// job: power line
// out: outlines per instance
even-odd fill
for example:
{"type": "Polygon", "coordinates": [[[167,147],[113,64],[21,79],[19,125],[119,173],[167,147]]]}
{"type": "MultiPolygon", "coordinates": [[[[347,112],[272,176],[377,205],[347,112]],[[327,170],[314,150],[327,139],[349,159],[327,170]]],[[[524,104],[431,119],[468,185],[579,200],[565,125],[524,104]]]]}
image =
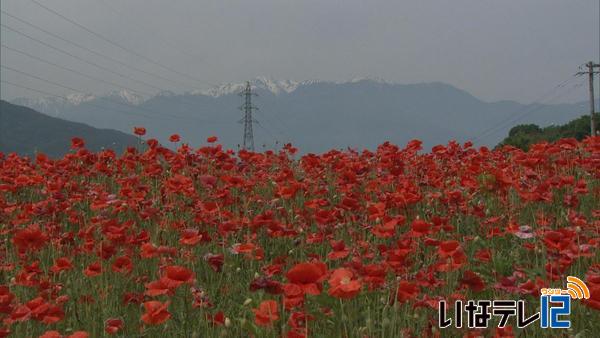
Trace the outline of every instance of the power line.
{"type": "MultiPolygon", "coordinates": [[[[154,85],[114,71],[109,68],[105,67],[94,62],[88,61],[80,57],[62,49],[51,45],[47,43],[11,27],[4,24],[0,23],[0,27],[3,27],[17,34],[27,38],[49,48],[76,59],[82,62],[125,79],[136,82],[155,89],[159,91],[163,91],[163,89],[154,85]]],[[[65,70],[69,69],[55,64],[48,61],[44,61],[37,57],[23,51],[18,51],[14,48],[5,46],[5,47],[13,50],[46,63],[54,65],[65,70]]],[[[130,90],[130,91],[139,93],[150,96],[154,95],[151,93],[133,89],[123,85],[112,83],[113,85],[130,90]]],[[[195,110],[196,108],[193,104],[188,102],[183,96],[181,102],[181,103],[185,104],[195,110]]],[[[97,80],[106,83],[108,82],[106,80],[97,80]]],[[[90,77],[88,74],[86,77],[90,77]]]]}
{"type": "Polygon", "coordinates": [[[55,15],[63,19],[108,43],[117,47],[129,53],[147,61],[160,67],[166,70],[179,75],[186,78],[190,79],[203,84],[208,84],[206,82],[188,74],[183,73],[176,70],[168,66],[162,64],[142,54],[132,50],[110,39],[75,21],[69,18],[55,10],[46,6],[42,4],[36,0],[29,0],[38,6],[55,15]]]}
{"type": "MultiPolygon", "coordinates": [[[[39,61],[53,66],[79,75],[90,79],[121,88],[125,89],[125,87],[119,84],[114,82],[101,79],[70,68],[62,66],[58,64],[43,59],[36,56],[15,48],[6,45],[2,43],[0,43],[2,47],[9,50],[39,61]]],[[[147,92],[126,88],[127,89],[140,94],[147,95],[153,95],[147,92]]]]}
{"type": "MultiPolygon", "coordinates": [[[[64,85],[54,81],[46,79],[40,77],[17,69],[4,65],[0,65],[0,67],[7,69],[12,71],[47,83],[69,90],[82,94],[86,94],[86,93],[69,86],[64,85]]],[[[164,115],[172,117],[177,119],[188,120],[188,119],[180,116],[171,114],[153,111],[148,109],[136,106],[132,106],[121,102],[116,101],[103,97],[98,97],[98,99],[106,101],[127,107],[159,115],[160,116],[164,115]]],[[[153,116],[138,114],[146,117],[153,118],[153,116]]]]}
{"type": "MultiPolygon", "coordinates": [[[[523,114],[516,119],[514,120],[510,123],[508,124],[514,124],[521,121],[529,114],[531,114],[538,111],[543,108],[543,106],[539,106],[538,108],[532,111],[523,113],[523,114]]],[[[584,84],[580,83],[575,85],[569,90],[562,95],[555,97],[557,98],[562,97],[571,92],[575,89],[580,87],[584,84]]],[[[490,134],[490,135],[494,135],[500,131],[500,129],[498,129],[490,134]]],[[[505,125],[506,128],[509,125],[505,125]]]]}
{"type": "MultiPolygon", "coordinates": [[[[67,102],[71,102],[68,98],[64,96],[55,94],[45,91],[29,87],[24,85],[16,84],[16,83],[4,80],[0,80],[0,82],[19,88],[32,91],[50,97],[54,97],[59,98],[67,102]]],[[[104,107],[90,102],[87,102],[86,104],[103,110],[108,112],[115,113],[121,113],[138,116],[137,114],[130,113],[132,112],[117,109],[104,107]]],[[[139,115],[151,117],[143,114],[139,114],[139,115]]]]}
{"type": "MultiPolygon", "coordinates": [[[[477,140],[481,137],[485,135],[491,136],[502,130],[502,129],[520,121],[526,116],[540,110],[545,107],[539,102],[536,106],[530,105],[527,110],[523,111],[514,118],[509,117],[509,119],[505,119],[504,121],[490,129],[485,133],[479,134],[481,135],[473,140],[477,140]]],[[[571,92],[575,89],[582,86],[583,82],[581,82],[574,85],[568,90],[559,95],[552,96],[550,99],[556,99],[562,97],[571,92]]]]}
{"type": "Polygon", "coordinates": [[[549,96],[553,94],[556,90],[564,87],[571,81],[573,80],[576,75],[574,75],[564,80],[552,88],[535,99],[533,103],[530,104],[523,108],[518,109],[512,113],[506,118],[502,120],[498,123],[490,127],[475,135],[470,137],[470,139],[476,142],[480,140],[484,136],[492,132],[499,128],[504,128],[504,124],[508,121],[509,125],[513,118],[522,114],[527,114],[529,110],[539,109],[539,105],[549,96]]]}
{"type": "MultiPolygon", "coordinates": [[[[284,130],[290,130],[290,128],[279,118],[277,114],[273,114],[275,121],[279,123],[279,125],[284,129],[281,129],[278,127],[272,124],[271,125],[282,137],[287,138],[290,142],[292,138],[289,133],[288,133],[284,130]]],[[[256,111],[266,120],[271,118],[267,116],[269,114],[265,113],[263,114],[260,110],[256,111]]]]}
{"type": "MultiPolygon", "coordinates": [[[[278,134],[282,137],[286,139],[291,139],[291,137],[280,129],[268,121],[268,119],[267,115],[262,113],[260,109],[255,111],[262,116],[262,121],[267,122],[270,127],[271,128],[278,134]]],[[[267,130],[263,124],[264,123],[256,123],[263,129],[269,133],[273,139],[277,142],[279,142],[279,141],[268,129],[267,130]]]]}
{"type": "MultiPolygon", "coordinates": [[[[538,111],[544,107],[538,100],[537,105],[529,105],[528,109],[525,110],[517,114],[516,118],[512,118],[516,115],[514,114],[508,118],[491,128],[489,128],[484,132],[479,134],[477,137],[473,138],[473,141],[481,140],[481,137],[485,135],[490,136],[495,134],[500,131],[504,128],[510,125],[520,121],[526,116],[533,113],[538,111]]],[[[550,100],[557,99],[566,95],[573,91],[573,90],[582,86],[584,81],[580,81],[582,82],[577,83],[565,92],[564,92],[559,95],[550,96],[550,100]]]]}
{"type": "MultiPolygon", "coordinates": [[[[28,53],[8,46],[1,43],[0,42],[0,46],[11,51],[18,53],[39,61],[73,73],[87,78],[96,81],[111,85],[120,88],[128,90],[132,92],[148,96],[152,96],[152,94],[147,92],[142,91],[129,88],[120,84],[113,82],[104,80],[67,67],[62,66],[58,64],[45,60],[34,55],[28,53]]],[[[162,113],[150,110],[149,109],[136,106],[129,106],[134,107],[139,110],[144,110],[152,112],[156,114],[164,114],[162,113]]],[[[184,117],[176,115],[171,115],[178,118],[184,118],[184,117]]],[[[2,66],[6,68],[8,66],[2,66]]]]}
{"type": "Polygon", "coordinates": [[[13,19],[30,26],[51,36],[64,42],[77,47],[95,55],[102,57],[111,61],[119,64],[129,69],[151,76],[173,83],[187,87],[185,83],[165,77],[155,73],[151,72],[126,64],[126,63],[112,57],[96,51],[80,44],[60,36],[34,24],[23,19],[15,16],[1,9],[0,8],[0,12],[13,19]]]}
{"type": "Polygon", "coordinates": [[[0,26],[13,32],[45,46],[61,53],[67,55],[87,64],[91,65],[100,69],[128,80],[136,82],[155,89],[161,91],[161,88],[140,80],[135,79],[112,70],[111,69],[90,61],[84,59],[60,48],[53,46],[52,45],[33,37],[18,30],[1,23],[0,22],[0,26]]]}
{"type": "Polygon", "coordinates": [[[270,138],[272,138],[275,143],[276,144],[280,143],[279,142],[275,136],[274,137],[273,133],[266,128],[260,123],[257,121],[255,121],[256,125],[260,126],[258,127],[260,128],[266,132],[270,138]]]}
{"type": "MultiPolygon", "coordinates": [[[[191,58],[198,59],[204,59],[204,57],[187,51],[174,44],[168,42],[170,41],[168,40],[161,39],[156,41],[163,43],[168,46],[172,49],[176,49],[183,54],[191,58]]],[[[131,17],[127,17],[127,23],[132,25],[133,27],[137,28],[138,32],[144,33],[151,31],[147,27],[143,27],[139,24],[137,24],[133,21],[131,17]]],[[[103,0],[96,1],[101,4],[114,14],[120,17],[124,16],[120,11],[109,5],[103,0]]]]}

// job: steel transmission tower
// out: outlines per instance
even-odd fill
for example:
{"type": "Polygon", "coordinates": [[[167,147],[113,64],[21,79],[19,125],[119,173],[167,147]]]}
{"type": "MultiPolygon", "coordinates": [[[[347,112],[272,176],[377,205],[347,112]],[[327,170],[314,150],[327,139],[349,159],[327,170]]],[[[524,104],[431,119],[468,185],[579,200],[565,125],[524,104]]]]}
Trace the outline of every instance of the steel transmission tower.
{"type": "Polygon", "coordinates": [[[244,111],[244,117],[239,122],[244,124],[243,149],[247,150],[254,151],[253,126],[252,126],[255,121],[252,117],[252,111],[259,109],[252,105],[252,96],[257,96],[257,94],[252,92],[251,84],[248,80],[244,89],[239,95],[244,98],[243,104],[240,108],[240,110],[244,111]]]}

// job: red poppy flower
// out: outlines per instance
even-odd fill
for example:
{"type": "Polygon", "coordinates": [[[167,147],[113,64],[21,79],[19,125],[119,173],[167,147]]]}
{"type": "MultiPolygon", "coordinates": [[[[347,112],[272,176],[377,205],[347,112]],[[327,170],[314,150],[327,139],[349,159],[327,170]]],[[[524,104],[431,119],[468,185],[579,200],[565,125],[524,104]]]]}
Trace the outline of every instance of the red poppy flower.
{"type": "Polygon", "coordinates": [[[204,258],[212,269],[216,272],[220,272],[224,263],[224,255],[222,254],[216,254],[208,253],[204,255],[204,258]]]}
{"type": "Polygon", "coordinates": [[[270,279],[266,277],[258,277],[253,280],[250,285],[250,291],[254,291],[262,289],[271,294],[281,294],[283,291],[282,285],[280,282],[270,279]]]}
{"type": "Polygon", "coordinates": [[[492,257],[492,253],[490,249],[479,249],[475,254],[475,258],[482,262],[487,263],[491,261],[492,257]]]}
{"type": "Polygon", "coordinates": [[[206,316],[207,320],[211,322],[213,325],[217,326],[221,326],[225,324],[225,319],[226,319],[224,314],[223,311],[218,311],[214,316],[209,313],[206,314],[206,316]]]}
{"type": "Polygon", "coordinates": [[[544,283],[541,283],[541,280],[538,280],[537,283],[529,279],[526,282],[519,284],[517,288],[515,290],[522,294],[527,294],[535,296],[539,296],[540,288],[544,287],[544,283]]]}
{"type": "Polygon", "coordinates": [[[154,139],[148,139],[146,142],[146,143],[150,148],[151,149],[155,149],[157,148],[159,144],[158,140],[154,139]]]}
{"type": "Polygon", "coordinates": [[[58,272],[69,270],[73,268],[73,266],[70,259],[66,257],[62,257],[57,259],[52,267],[50,267],[50,271],[54,273],[60,273],[58,272]]]}
{"type": "Polygon", "coordinates": [[[398,283],[398,285],[396,298],[399,303],[404,303],[410,300],[414,300],[418,296],[420,292],[419,287],[414,283],[403,280],[398,283]]]}
{"type": "Polygon", "coordinates": [[[301,329],[306,328],[307,325],[306,325],[308,321],[316,319],[311,315],[304,312],[296,311],[295,311],[290,314],[288,321],[288,325],[293,328],[296,329],[301,329]]]}
{"type": "Polygon", "coordinates": [[[286,273],[286,277],[291,283],[298,284],[301,286],[305,293],[313,295],[318,295],[321,291],[321,287],[320,282],[326,277],[327,269],[326,265],[321,262],[316,262],[312,263],[301,263],[294,266],[286,273]]]}
{"type": "Polygon", "coordinates": [[[202,241],[202,235],[199,230],[195,229],[186,229],[182,231],[181,236],[179,242],[180,243],[184,245],[194,246],[195,245],[202,241]]]}
{"type": "Polygon", "coordinates": [[[145,294],[152,297],[153,297],[161,295],[174,293],[172,289],[175,289],[169,287],[168,283],[166,283],[164,277],[146,284],[145,286],[147,290],[146,290],[145,294]]]}
{"type": "Polygon", "coordinates": [[[438,254],[443,258],[452,256],[457,250],[460,250],[460,244],[458,241],[454,240],[448,240],[450,241],[445,241],[440,243],[439,245],[438,254]]]}
{"type": "Polygon", "coordinates": [[[377,237],[382,238],[389,238],[394,236],[396,232],[396,227],[399,222],[396,218],[386,222],[380,225],[378,225],[372,228],[371,232],[377,237]]]}
{"type": "Polygon", "coordinates": [[[172,134],[169,138],[169,139],[170,142],[174,142],[175,143],[180,141],[180,135],[176,134],[172,134]]]}
{"type": "Polygon", "coordinates": [[[31,250],[35,250],[39,249],[45,245],[48,237],[44,232],[42,232],[37,224],[32,224],[26,228],[16,232],[12,240],[13,244],[18,248],[19,252],[25,252],[31,250]]]}
{"type": "Polygon", "coordinates": [[[435,266],[436,270],[441,272],[454,271],[462,267],[467,261],[466,255],[462,249],[459,242],[454,240],[448,240],[440,243],[438,249],[438,254],[441,259],[435,266]]]}
{"type": "Polygon", "coordinates": [[[50,330],[45,332],[38,338],[62,338],[62,336],[59,331],[54,330],[50,330]]]}
{"type": "Polygon", "coordinates": [[[74,333],[66,337],[67,338],[88,338],[90,334],[85,331],[75,331],[74,333]]]}
{"type": "Polygon", "coordinates": [[[464,272],[463,277],[461,280],[461,285],[467,287],[476,292],[479,292],[485,289],[486,287],[485,283],[481,277],[477,274],[472,271],[468,270],[464,272]]]}
{"type": "Polygon", "coordinates": [[[327,258],[331,260],[335,260],[342,259],[348,256],[350,252],[350,250],[346,248],[346,246],[343,240],[337,241],[333,240],[330,242],[331,248],[332,246],[333,251],[328,254],[327,258]]]}
{"type": "Polygon", "coordinates": [[[165,273],[161,279],[169,288],[175,288],[185,283],[192,283],[194,280],[194,273],[190,270],[184,267],[178,266],[169,266],[165,268],[165,273]]]}
{"type": "Polygon", "coordinates": [[[352,271],[343,267],[338,269],[334,270],[329,280],[330,287],[329,291],[329,295],[339,298],[348,299],[353,297],[360,292],[362,285],[360,281],[353,279],[354,275],[352,271]]]}
{"type": "Polygon", "coordinates": [[[30,319],[31,317],[31,310],[25,305],[19,305],[14,309],[10,315],[10,319],[9,319],[8,323],[17,322],[22,322],[30,319]]]}
{"type": "MultiPolygon", "coordinates": [[[[63,309],[58,306],[54,305],[49,305],[47,309],[41,314],[37,317],[41,317],[41,322],[45,324],[53,324],[60,321],[64,318],[65,313],[64,313],[63,309]]],[[[32,313],[36,314],[36,311],[32,309],[32,313]]]]}
{"type": "Polygon", "coordinates": [[[141,316],[141,320],[145,323],[151,325],[156,325],[161,324],[170,319],[171,315],[168,311],[169,302],[164,303],[157,301],[148,301],[143,304],[144,305],[145,313],[141,316]]]}
{"type": "Polygon", "coordinates": [[[593,284],[590,288],[590,298],[588,299],[583,300],[584,304],[589,307],[600,311],[600,285],[593,284]]]}
{"type": "Polygon", "coordinates": [[[134,127],[134,134],[140,136],[144,136],[146,133],[146,129],[143,127],[134,127]]]}
{"type": "Polygon", "coordinates": [[[386,267],[382,264],[372,264],[368,265],[364,265],[362,273],[363,280],[368,286],[369,290],[373,290],[377,288],[382,287],[385,283],[386,271],[386,267]]]}
{"type": "Polygon", "coordinates": [[[283,303],[286,310],[289,310],[302,305],[304,301],[304,291],[301,286],[297,284],[288,283],[283,285],[284,298],[283,303]]]}
{"type": "Polygon", "coordinates": [[[424,236],[430,233],[431,224],[428,223],[420,219],[415,219],[411,224],[411,232],[413,236],[418,237],[424,236]]]}
{"type": "Polygon", "coordinates": [[[105,332],[112,335],[117,333],[123,329],[124,324],[123,320],[122,320],[118,318],[111,318],[106,320],[105,325],[105,332]]]}
{"type": "Polygon", "coordinates": [[[84,140],[81,138],[77,137],[73,137],[71,140],[71,148],[73,149],[77,149],[84,148],[85,144],[84,140]]]}
{"type": "Polygon", "coordinates": [[[140,293],[127,292],[123,294],[122,299],[122,303],[125,305],[134,304],[138,305],[141,304],[144,298],[144,294],[140,293]]]}
{"type": "Polygon", "coordinates": [[[155,257],[158,253],[158,251],[156,247],[151,243],[145,243],[141,245],[140,250],[141,250],[140,255],[143,258],[150,258],[155,257]]]}
{"type": "Polygon", "coordinates": [[[497,328],[495,329],[494,338],[511,338],[515,337],[514,332],[512,328],[512,326],[506,326],[503,328],[497,328]]]}
{"type": "Polygon", "coordinates": [[[116,258],[111,267],[112,271],[127,274],[131,273],[133,269],[133,265],[130,258],[126,256],[123,256],[116,258]]]}
{"type": "Polygon", "coordinates": [[[0,313],[4,313],[7,314],[11,312],[12,308],[12,302],[15,298],[14,294],[11,293],[9,287],[5,285],[0,285],[0,313]]]}
{"type": "Polygon", "coordinates": [[[219,139],[215,136],[211,136],[207,138],[207,142],[209,143],[213,143],[217,141],[219,139]]]}
{"type": "Polygon", "coordinates": [[[261,303],[257,309],[253,309],[256,324],[262,326],[268,326],[279,319],[279,312],[277,302],[273,300],[266,300],[261,303]]]}
{"type": "Polygon", "coordinates": [[[27,307],[31,312],[31,314],[35,319],[40,320],[44,317],[42,316],[47,312],[51,305],[44,300],[44,298],[40,297],[36,297],[25,304],[27,307]]]}
{"type": "Polygon", "coordinates": [[[96,262],[91,264],[85,269],[84,270],[84,274],[89,277],[93,277],[102,274],[102,268],[100,262],[96,262]]]}

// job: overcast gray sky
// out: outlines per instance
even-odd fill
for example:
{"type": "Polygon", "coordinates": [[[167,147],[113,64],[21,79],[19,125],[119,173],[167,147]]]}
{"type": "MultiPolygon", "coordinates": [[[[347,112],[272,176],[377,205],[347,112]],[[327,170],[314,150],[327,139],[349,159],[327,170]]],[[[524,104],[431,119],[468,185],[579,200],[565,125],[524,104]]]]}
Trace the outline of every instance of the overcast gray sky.
{"type": "MultiPolygon", "coordinates": [[[[126,52],[50,13],[29,0],[0,0],[2,10],[60,36],[164,79],[139,72],[76,48],[3,14],[0,21],[5,25],[123,75],[119,76],[99,69],[41,45],[2,27],[2,44],[93,76],[146,92],[156,92],[158,88],[179,92],[207,88],[212,84],[241,81],[258,76],[267,76],[277,79],[307,80],[314,79],[341,81],[364,76],[379,77],[391,82],[406,83],[442,81],[466,90],[483,100],[512,100],[531,102],[576,72],[579,65],[591,59],[599,61],[599,0],[354,0],[35,0],[98,33],[177,72],[173,72],[126,52]]],[[[1,65],[37,75],[86,92],[101,93],[116,89],[110,85],[76,75],[2,48],[1,65]]],[[[58,94],[67,94],[69,90],[47,84],[3,68],[2,79],[58,94]]],[[[1,97],[9,99],[19,96],[41,96],[34,93],[2,84],[1,97]]],[[[583,86],[561,101],[581,100],[587,97],[587,87],[583,86]]]]}

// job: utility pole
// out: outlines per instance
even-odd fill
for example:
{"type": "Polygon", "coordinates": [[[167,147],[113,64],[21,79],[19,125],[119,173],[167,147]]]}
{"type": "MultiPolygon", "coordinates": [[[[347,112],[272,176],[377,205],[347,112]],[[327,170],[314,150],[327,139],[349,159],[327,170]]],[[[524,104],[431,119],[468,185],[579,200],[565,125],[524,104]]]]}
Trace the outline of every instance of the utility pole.
{"type": "Polygon", "coordinates": [[[248,80],[244,89],[239,95],[244,98],[243,104],[240,108],[240,110],[244,111],[244,115],[243,119],[238,122],[244,123],[243,149],[247,150],[254,151],[254,147],[253,130],[252,124],[256,122],[252,117],[252,111],[258,109],[257,107],[253,106],[251,100],[253,96],[257,96],[257,94],[252,92],[251,84],[248,80]]]}
{"type": "Polygon", "coordinates": [[[600,64],[596,64],[596,65],[592,62],[591,61],[587,63],[589,80],[590,110],[591,135],[594,136],[596,135],[595,124],[594,113],[595,115],[595,104],[594,95],[593,80],[594,70],[593,72],[594,67],[600,67],[600,64]]]}
{"type": "Polygon", "coordinates": [[[600,68],[600,64],[595,64],[591,61],[585,64],[588,69],[588,72],[578,72],[577,75],[588,74],[589,80],[590,114],[590,131],[592,136],[596,136],[595,120],[594,116],[595,112],[594,88],[594,74],[600,73],[600,71],[594,71],[594,68],[600,68]]]}

